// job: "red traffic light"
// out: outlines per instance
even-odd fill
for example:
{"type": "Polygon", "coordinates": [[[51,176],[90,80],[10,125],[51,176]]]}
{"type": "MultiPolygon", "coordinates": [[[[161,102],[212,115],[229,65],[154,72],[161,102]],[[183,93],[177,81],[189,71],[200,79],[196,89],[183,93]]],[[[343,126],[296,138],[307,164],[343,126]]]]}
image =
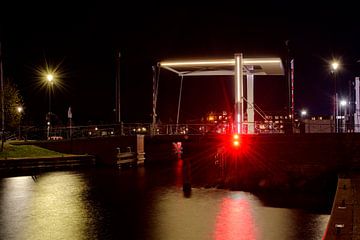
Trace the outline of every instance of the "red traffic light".
{"type": "Polygon", "coordinates": [[[240,145],[240,136],[238,134],[234,134],[233,137],[233,146],[235,147],[239,147],[240,145]]]}

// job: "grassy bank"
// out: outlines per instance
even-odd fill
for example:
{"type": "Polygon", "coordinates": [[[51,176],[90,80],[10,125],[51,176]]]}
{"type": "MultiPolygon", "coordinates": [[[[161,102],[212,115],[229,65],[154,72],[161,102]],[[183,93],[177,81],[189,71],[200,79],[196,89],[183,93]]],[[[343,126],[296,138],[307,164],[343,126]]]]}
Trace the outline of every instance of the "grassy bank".
{"type": "Polygon", "coordinates": [[[36,157],[40,157],[38,158],[45,157],[50,157],[63,156],[64,154],[53,151],[46,149],[33,145],[12,145],[11,142],[6,142],[4,146],[4,148],[3,152],[0,152],[0,159],[13,158],[19,158],[36,157]]]}

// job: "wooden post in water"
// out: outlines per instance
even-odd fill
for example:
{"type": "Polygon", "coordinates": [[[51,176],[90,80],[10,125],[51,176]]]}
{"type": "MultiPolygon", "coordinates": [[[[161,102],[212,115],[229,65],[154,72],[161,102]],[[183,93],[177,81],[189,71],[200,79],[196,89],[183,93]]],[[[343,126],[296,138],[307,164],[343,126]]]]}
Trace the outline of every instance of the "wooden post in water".
{"type": "Polygon", "coordinates": [[[144,135],[142,135],[138,134],[137,137],[137,146],[136,150],[137,154],[137,165],[143,165],[144,163],[145,158],[144,143],[144,135]]]}

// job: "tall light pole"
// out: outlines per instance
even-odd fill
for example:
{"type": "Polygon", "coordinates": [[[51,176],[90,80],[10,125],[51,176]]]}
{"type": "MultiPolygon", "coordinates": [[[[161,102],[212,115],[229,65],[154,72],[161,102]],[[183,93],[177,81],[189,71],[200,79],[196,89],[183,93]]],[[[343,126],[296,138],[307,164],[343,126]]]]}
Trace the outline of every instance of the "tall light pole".
{"type": "Polygon", "coordinates": [[[120,62],[121,54],[119,51],[116,60],[116,75],[115,96],[115,105],[116,119],[116,123],[121,123],[121,97],[120,74],[120,62]]]}
{"type": "Polygon", "coordinates": [[[54,76],[50,73],[46,75],[47,85],[48,85],[48,89],[49,97],[48,95],[49,105],[49,110],[46,118],[47,124],[47,138],[48,140],[50,136],[51,120],[51,96],[52,86],[54,82],[54,76]]]}
{"type": "Polygon", "coordinates": [[[18,106],[17,109],[18,114],[19,112],[19,122],[18,137],[20,141],[21,138],[21,120],[22,116],[23,108],[22,106],[18,106]]]}
{"type": "Polygon", "coordinates": [[[335,129],[335,132],[338,132],[338,118],[337,120],[338,112],[338,103],[337,86],[337,72],[340,66],[339,62],[337,61],[333,61],[331,64],[331,72],[333,76],[334,86],[334,91],[333,108],[333,113],[335,129]]]}
{"type": "Polygon", "coordinates": [[[1,149],[0,149],[2,152],[4,148],[5,136],[5,112],[4,95],[4,88],[3,71],[2,58],[1,45],[1,41],[0,43],[0,74],[1,92],[1,113],[2,119],[1,136],[1,149]]]}
{"type": "Polygon", "coordinates": [[[308,113],[306,109],[302,109],[300,112],[301,119],[300,120],[300,133],[306,133],[306,123],[305,121],[307,117],[308,113]]]}
{"type": "Polygon", "coordinates": [[[340,127],[341,131],[339,132],[343,132],[343,127],[344,125],[344,130],[346,130],[346,114],[347,114],[346,112],[347,108],[346,110],[347,101],[343,99],[339,102],[340,104],[340,119],[341,117],[340,121],[341,125],[340,127]],[[344,109],[344,115],[342,115],[341,107],[342,108],[344,109]]]}

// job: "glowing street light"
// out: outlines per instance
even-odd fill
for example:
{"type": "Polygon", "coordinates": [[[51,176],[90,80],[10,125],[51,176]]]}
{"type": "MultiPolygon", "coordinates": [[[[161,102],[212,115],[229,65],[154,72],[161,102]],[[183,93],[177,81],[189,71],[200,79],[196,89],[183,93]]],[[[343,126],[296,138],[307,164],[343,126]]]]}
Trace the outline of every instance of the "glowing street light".
{"type": "Polygon", "coordinates": [[[307,112],[304,108],[303,111],[302,109],[300,113],[301,115],[303,117],[307,116],[307,112]]]}
{"type": "Polygon", "coordinates": [[[52,89],[51,89],[55,81],[55,78],[53,74],[52,73],[48,73],[47,75],[46,73],[46,82],[48,87],[49,95],[49,113],[51,113],[51,93],[52,89]]]}
{"type": "Polygon", "coordinates": [[[47,122],[47,139],[49,139],[51,124],[51,95],[52,87],[54,83],[55,79],[53,74],[52,73],[48,73],[47,75],[46,73],[46,80],[48,88],[49,98],[49,110],[46,118],[47,122]]]}
{"type": "Polygon", "coordinates": [[[340,102],[340,106],[344,107],[345,106],[347,105],[347,101],[345,100],[341,100],[340,102]]]}
{"type": "Polygon", "coordinates": [[[22,106],[18,106],[17,109],[17,111],[20,115],[23,111],[23,107],[22,106]]]}
{"type": "Polygon", "coordinates": [[[19,115],[19,120],[18,133],[18,137],[20,141],[21,138],[21,120],[22,116],[23,108],[22,106],[18,106],[16,109],[20,116],[19,115]]]}
{"type": "Polygon", "coordinates": [[[346,119],[347,111],[346,107],[348,103],[348,101],[344,99],[342,99],[342,101],[341,99],[339,103],[340,105],[340,109],[339,113],[340,117],[339,116],[340,120],[341,127],[340,128],[342,132],[343,126],[345,126],[345,128],[344,130],[346,130],[346,119]],[[342,107],[344,110],[344,115],[342,115],[342,107]]]}
{"type": "Polygon", "coordinates": [[[61,88],[65,87],[65,85],[61,80],[66,74],[62,71],[61,66],[61,62],[57,64],[52,64],[45,59],[45,64],[42,66],[38,66],[34,69],[36,73],[38,80],[38,84],[40,88],[47,89],[48,93],[48,110],[46,114],[46,119],[45,124],[47,128],[47,136],[49,139],[49,134],[51,126],[51,121],[52,111],[51,104],[52,92],[54,91],[54,87],[58,88],[62,89],[61,88]]]}
{"type": "Polygon", "coordinates": [[[54,78],[55,77],[51,74],[47,74],[47,76],[46,77],[49,82],[52,82],[54,78]]]}
{"type": "Polygon", "coordinates": [[[337,70],[339,67],[340,66],[338,61],[335,61],[331,63],[331,67],[333,71],[337,71],[337,70]]]}

